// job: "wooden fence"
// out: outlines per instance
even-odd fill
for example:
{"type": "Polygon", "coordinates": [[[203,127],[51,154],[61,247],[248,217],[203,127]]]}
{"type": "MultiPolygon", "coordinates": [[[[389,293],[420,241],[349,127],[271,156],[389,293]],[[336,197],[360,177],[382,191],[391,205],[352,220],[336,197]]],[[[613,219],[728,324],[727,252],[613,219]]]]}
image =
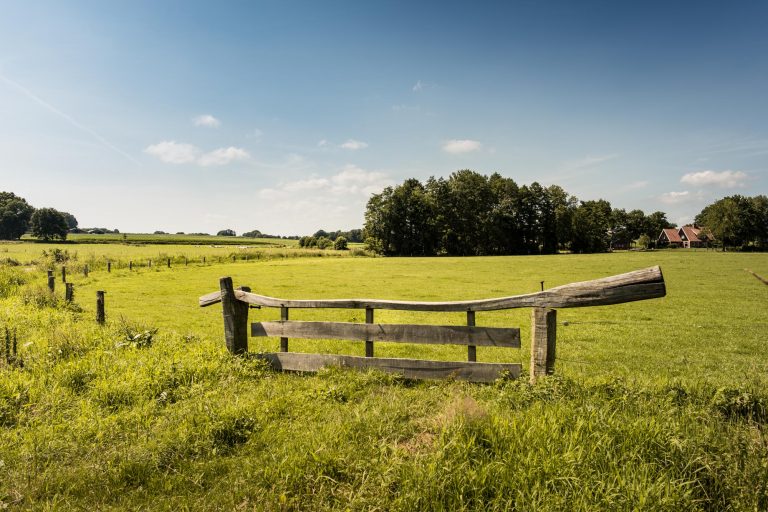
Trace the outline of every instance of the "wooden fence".
{"type": "Polygon", "coordinates": [[[277,370],[312,372],[329,365],[359,368],[374,368],[403,374],[406,378],[429,379],[450,377],[477,382],[490,382],[504,372],[518,378],[522,367],[520,363],[485,363],[476,361],[476,346],[520,347],[520,330],[516,328],[483,327],[475,325],[475,312],[531,307],[532,313],[530,379],[534,382],[538,376],[554,373],[556,346],[556,308],[565,308],[610,305],[666,296],[666,287],[659,266],[590,281],[574,283],[531,294],[471,301],[437,302],[424,302],[366,299],[290,300],[255,294],[247,287],[234,288],[230,277],[220,278],[220,290],[198,298],[201,308],[222,302],[226,346],[232,354],[246,353],[248,349],[248,307],[272,307],[281,309],[281,321],[252,323],[250,335],[280,337],[280,352],[261,355],[277,370]],[[438,361],[374,357],[374,342],[393,342],[466,345],[468,361],[438,361]],[[414,324],[374,324],[374,313],[376,309],[442,312],[467,312],[467,326],[449,326],[414,324]],[[365,357],[343,355],[288,353],[288,338],[353,340],[365,341],[365,357]],[[289,310],[304,308],[366,309],[366,323],[289,321],[289,310]]]}

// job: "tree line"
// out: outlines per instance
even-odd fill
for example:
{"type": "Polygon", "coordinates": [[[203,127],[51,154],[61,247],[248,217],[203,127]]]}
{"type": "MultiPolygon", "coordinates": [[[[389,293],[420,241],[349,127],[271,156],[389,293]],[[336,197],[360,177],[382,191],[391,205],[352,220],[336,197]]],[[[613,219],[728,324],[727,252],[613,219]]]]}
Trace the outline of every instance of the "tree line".
{"type": "Polygon", "coordinates": [[[657,211],[647,215],[641,210],[614,209],[605,199],[581,201],[557,185],[545,187],[536,182],[520,186],[514,180],[495,173],[488,176],[469,170],[460,170],[445,178],[429,178],[425,184],[416,179],[409,179],[397,186],[387,188],[370,198],[366,206],[364,236],[368,248],[380,254],[408,256],[457,255],[549,254],[564,250],[580,253],[604,252],[613,248],[625,248],[638,239],[651,246],[663,228],[672,227],[664,212],[657,211]]]}
{"type": "Polygon", "coordinates": [[[52,208],[41,208],[37,209],[28,204],[24,198],[17,196],[11,192],[0,192],[0,239],[7,240],[17,239],[27,232],[42,240],[51,240],[56,239],[65,240],[70,229],[77,229],[78,222],[74,216],[66,212],[62,212],[52,208]]]}
{"type": "Polygon", "coordinates": [[[768,250],[768,197],[761,195],[750,197],[738,195],[732,195],[721,199],[705,207],[695,218],[696,223],[707,227],[723,247],[734,247],[743,250],[768,250]]]}

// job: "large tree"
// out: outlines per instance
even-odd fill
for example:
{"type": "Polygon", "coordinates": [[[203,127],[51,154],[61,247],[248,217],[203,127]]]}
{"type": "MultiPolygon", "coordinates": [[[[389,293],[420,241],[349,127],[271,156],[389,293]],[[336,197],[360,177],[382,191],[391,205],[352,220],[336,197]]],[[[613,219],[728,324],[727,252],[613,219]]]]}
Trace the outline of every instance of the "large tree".
{"type": "Polygon", "coordinates": [[[717,240],[723,243],[723,247],[732,246],[751,246],[764,249],[768,232],[768,199],[764,196],[747,197],[738,195],[723,198],[705,207],[696,217],[696,223],[709,229],[717,240]]]}
{"type": "Polygon", "coordinates": [[[25,199],[21,198],[10,192],[0,192],[0,239],[7,240],[18,239],[26,232],[31,218],[35,209],[27,203],[25,199]]]}
{"type": "Polygon", "coordinates": [[[33,236],[46,241],[54,239],[66,240],[68,229],[67,221],[65,215],[61,212],[52,208],[42,208],[34,211],[30,221],[31,229],[33,236]]]}

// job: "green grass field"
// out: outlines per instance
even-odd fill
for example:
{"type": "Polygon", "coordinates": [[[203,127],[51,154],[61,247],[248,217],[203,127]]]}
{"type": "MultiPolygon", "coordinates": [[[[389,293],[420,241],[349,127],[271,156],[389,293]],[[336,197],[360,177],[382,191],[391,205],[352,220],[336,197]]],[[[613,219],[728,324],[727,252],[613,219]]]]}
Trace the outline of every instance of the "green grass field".
{"type": "MultiPolygon", "coordinates": [[[[679,251],[531,257],[463,258],[402,258],[316,257],[297,249],[290,255],[216,263],[112,269],[73,274],[76,308],[47,296],[43,266],[0,267],[0,326],[17,329],[22,366],[0,363],[0,506],[23,509],[294,510],[767,510],[768,502],[768,288],[743,269],[768,277],[768,255],[679,251]],[[429,300],[478,299],[538,291],[540,280],[548,287],[621,273],[658,264],[663,268],[668,294],[666,298],[620,305],[558,311],[557,374],[531,387],[525,379],[478,385],[450,381],[412,382],[377,372],[324,371],[313,376],[272,373],[255,359],[231,357],[225,352],[220,305],[199,309],[196,297],[217,289],[219,277],[227,275],[258,293],[287,298],[375,298],[429,300]],[[93,323],[95,290],[107,290],[107,326],[93,323]]],[[[477,314],[477,325],[520,326],[523,349],[478,348],[479,361],[529,362],[530,309],[477,314]]],[[[377,343],[377,356],[465,359],[466,349],[377,343]]],[[[464,314],[380,312],[376,321],[463,324],[464,314]]],[[[363,343],[291,340],[290,350],[363,354],[363,343]]],[[[294,310],[290,318],[363,322],[363,311],[294,310]]],[[[126,262],[130,246],[73,246],[67,249],[126,262]]],[[[14,244],[6,254],[29,254],[29,262],[43,249],[37,244],[14,244]]],[[[276,350],[278,341],[253,338],[250,351],[276,350]]],[[[279,310],[253,310],[252,319],[278,319],[279,310]]]]}

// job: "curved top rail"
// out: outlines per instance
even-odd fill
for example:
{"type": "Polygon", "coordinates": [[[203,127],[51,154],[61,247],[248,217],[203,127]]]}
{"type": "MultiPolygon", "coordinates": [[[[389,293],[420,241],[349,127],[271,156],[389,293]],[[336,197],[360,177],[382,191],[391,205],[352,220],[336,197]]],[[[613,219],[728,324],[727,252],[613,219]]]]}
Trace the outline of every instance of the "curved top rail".
{"type": "MultiPolygon", "coordinates": [[[[540,292],[499,298],[466,301],[432,302],[367,299],[340,299],[290,300],[265,296],[239,290],[235,290],[235,295],[238,300],[250,304],[269,307],[307,308],[374,309],[453,312],[474,311],[486,311],[530,307],[564,308],[609,305],[662,297],[666,294],[664,279],[659,265],[622,274],[594,280],[568,284],[540,292]]],[[[204,307],[221,301],[221,292],[216,291],[199,298],[199,306],[204,307]]]]}

